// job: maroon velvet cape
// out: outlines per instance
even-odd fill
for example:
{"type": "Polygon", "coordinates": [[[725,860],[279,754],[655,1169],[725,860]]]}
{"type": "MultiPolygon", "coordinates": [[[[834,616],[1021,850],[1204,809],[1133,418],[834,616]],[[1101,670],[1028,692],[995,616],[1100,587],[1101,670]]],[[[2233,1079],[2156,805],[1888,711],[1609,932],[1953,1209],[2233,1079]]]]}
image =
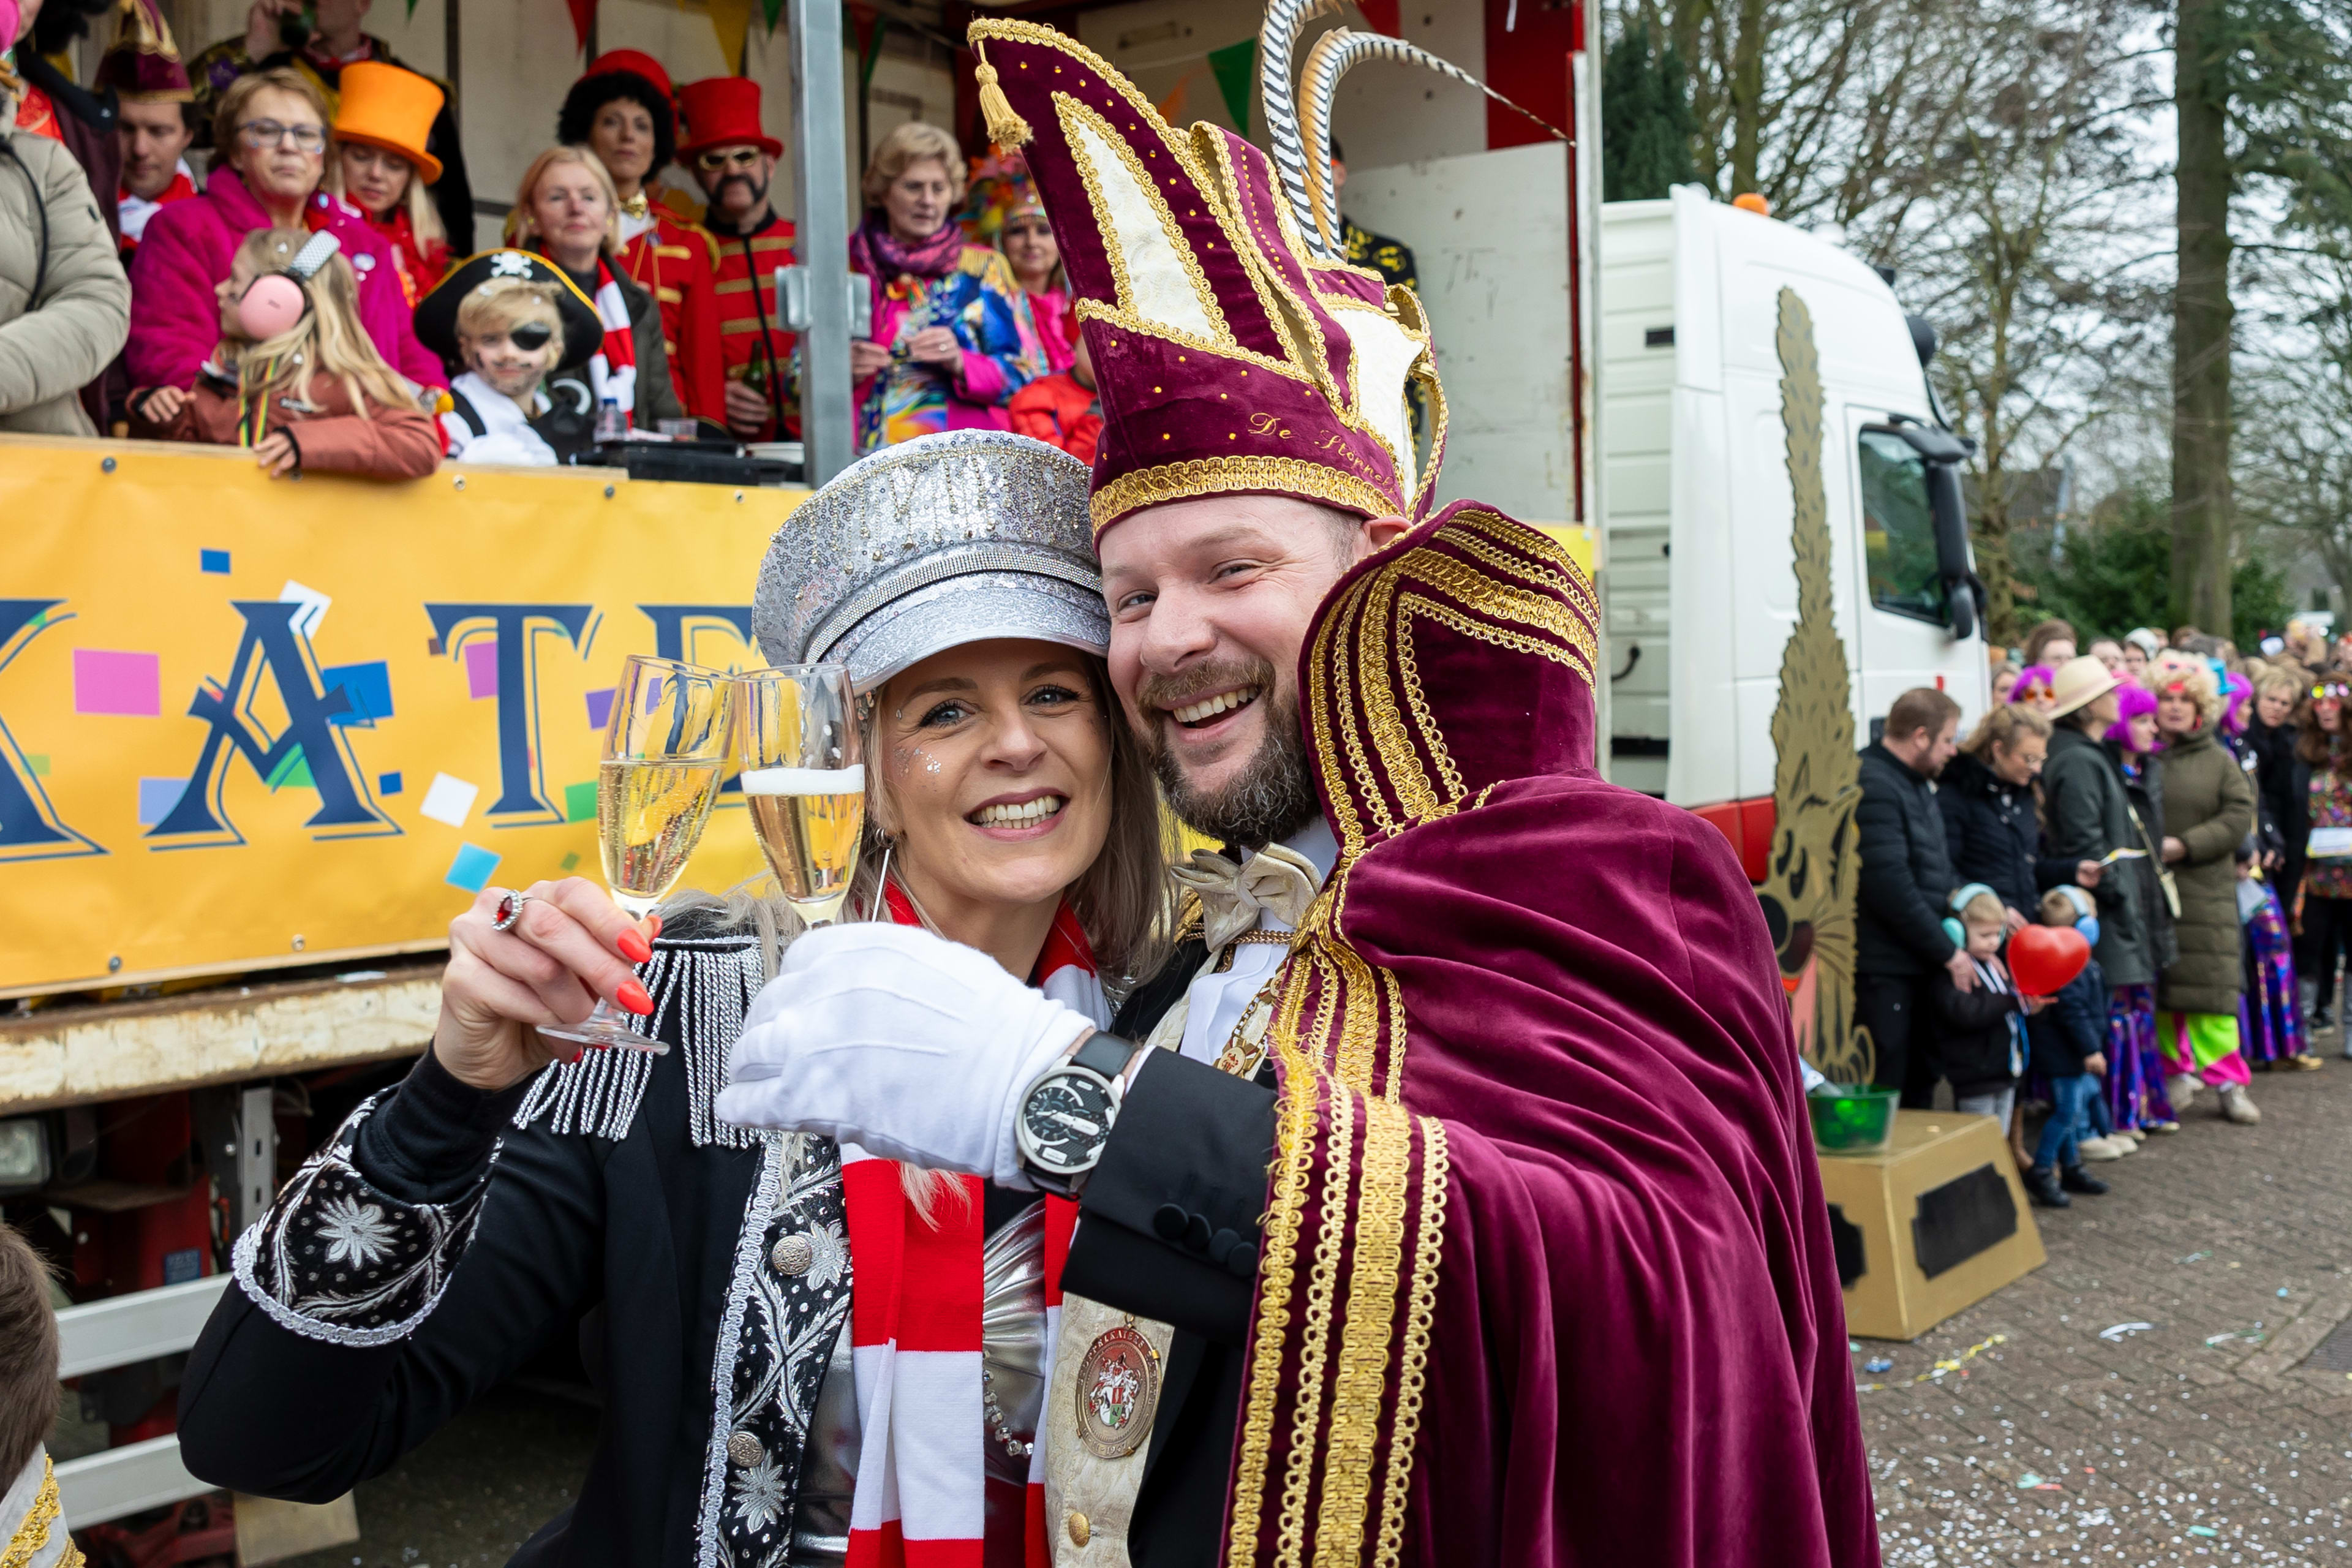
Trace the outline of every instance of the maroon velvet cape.
{"type": "Polygon", "coordinates": [[[1321,606],[1300,662],[1303,723],[1340,855],[1285,969],[1273,1037],[1282,1085],[1279,1131],[1229,1505],[1228,1563],[1593,1564],[1598,1568],[1876,1564],[1876,1531],[1823,1199],[1803,1108],[1788,1005],[1755,895],[1721,836],[1688,813],[1601,781],[1594,773],[1593,604],[1582,575],[1554,542],[1477,503],[1461,502],[1353,569],[1321,606]]]}

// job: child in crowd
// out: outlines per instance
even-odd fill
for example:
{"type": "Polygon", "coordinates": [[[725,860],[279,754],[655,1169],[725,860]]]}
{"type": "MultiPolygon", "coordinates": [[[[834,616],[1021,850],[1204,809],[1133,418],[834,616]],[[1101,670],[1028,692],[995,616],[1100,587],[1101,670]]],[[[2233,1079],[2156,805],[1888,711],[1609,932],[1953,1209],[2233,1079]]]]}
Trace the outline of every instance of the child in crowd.
{"type": "Polygon", "coordinates": [[[1976,987],[1961,992],[1948,972],[1938,971],[1931,984],[1931,1037],[1944,1075],[1952,1084],[1956,1109],[1964,1113],[1994,1116],[2007,1136],[2026,1058],[2024,1016],[2040,1008],[2041,1000],[2019,996],[2000,955],[2007,927],[2007,910],[1999,895],[1982,883],[1969,883],[1951,896],[1957,918],[1945,921],[1945,929],[1964,947],[1977,974],[1976,987]]]}
{"type": "Polygon", "coordinates": [[[562,367],[585,363],[601,345],[604,331],[593,305],[559,268],[530,252],[510,247],[478,254],[450,270],[418,304],[414,323],[419,340],[459,374],[451,378],[451,407],[440,418],[451,456],[469,462],[546,466],[564,463],[593,447],[593,411],[580,383],[549,379],[562,367]]]}
{"type": "MultiPolygon", "coordinates": [[[[2108,1029],[2108,993],[2104,972],[2095,959],[2028,1020],[2032,1068],[2049,1083],[2053,1109],[2043,1127],[2025,1184],[2033,1202],[2051,1207],[2069,1207],[2071,1193],[2098,1195],[2109,1190],[2106,1184],[2086,1174],[2082,1163],[2092,1136],[2091,1107],[2108,1066],[2104,1051],[2108,1029]]],[[[2076,887],[2053,888],[2038,905],[2042,925],[2080,929],[2083,921],[2095,921],[2091,899],[2076,887]]]]}
{"type": "Polygon", "coordinates": [[[60,1342],[49,1289],[50,1272],[40,1257],[15,1227],[0,1223],[0,1531],[11,1543],[7,1561],[32,1568],[64,1568],[83,1563],[60,1516],[58,1487],[43,1443],[58,1417],[60,1342]]]}
{"type": "Polygon", "coordinates": [[[1070,370],[1037,379],[1013,395],[1008,408],[1010,429],[1058,447],[1091,465],[1104,422],[1092,363],[1082,331],[1074,336],[1075,359],[1070,370]]]}
{"type": "Polygon", "coordinates": [[[465,371],[451,381],[453,408],[440,417],[451,457],[478,462],[536,466],[555,466],[558,455],[530,421],[548,416],[551,407],[542,384],[562,355],[564,346],[562,321],[550,285],[508,279],[491,280],[467,293],[457,310],[457,341],[465,371]]]}
{"type": "Polygon", "coordinates": [[[132,436],[245,447],[272,479],[329,472],[389,479],[420,478],[433,471],[442,455],[439,436],[415,402],[416,389],[383,360],[359,320],[355,279],[332,233],[273,228],[252,231],[236,251],[230,274],[215,289],[221,317],[222,342],[191,386],[135,390],[129,402],[132,436]]]}

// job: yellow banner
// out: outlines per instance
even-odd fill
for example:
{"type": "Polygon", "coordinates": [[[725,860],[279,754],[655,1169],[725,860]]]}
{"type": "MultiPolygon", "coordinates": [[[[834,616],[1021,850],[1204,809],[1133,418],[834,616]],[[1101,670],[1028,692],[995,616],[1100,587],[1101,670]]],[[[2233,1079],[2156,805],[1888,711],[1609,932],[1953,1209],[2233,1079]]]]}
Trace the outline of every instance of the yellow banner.
{"type": "MultiPolygon", "coordinates": [[[[807,492],[630,481],[594,471],[453,470],[395,486],[328,478],[268,481],[243,452],[202,447],[0,437],[0,517],[7,521],[0,616],[0,997],[431,950],[478,889],[597,871],[593,785],[604,720],[622,658],[641,651],[726,669],[763,665],[748,635],[752,586],[768,539],[807,492]]],[[[759,871],[760,857],[731,781],[687,876],[687,885],[722,889],[759,871]]]]}

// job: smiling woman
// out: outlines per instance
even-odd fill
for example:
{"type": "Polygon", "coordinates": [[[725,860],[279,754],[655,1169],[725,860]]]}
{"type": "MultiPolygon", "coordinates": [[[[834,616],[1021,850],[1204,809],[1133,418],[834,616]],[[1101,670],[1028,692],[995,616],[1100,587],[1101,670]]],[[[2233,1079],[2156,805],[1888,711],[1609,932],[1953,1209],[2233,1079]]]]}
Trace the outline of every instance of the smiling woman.
{"type": "MultiPolygon", "coordinates": [[[[1040,1486],[1048,1258],[1067,1249],[1076,1205],[979,1179],[919,1171],[830,1140],[720,1122],[712,1104],[741,1031],[793,977],[761,991],[799,924],[780,898],[687,896],[639,926],[577,878],[514,893],[492,888],[456,923],[434,1047],[406,1082],[370,1106],[291,1184],[239,1254],[238,1279],[194,1356],[179,1430],[191,1469],[264,1496],[330,1498],[393,1462],[383,1430],[424,1436],[499,1381],[527,1349],[593,1306],[582,1341],[609,1405],[591,1488],[516,1563],[728,1562],[767,1568],[843,1563],[880,1550],[862,1521],[957,1545],[960,1561],[1017,1562],[1040,1486]],[[600,996],[640,1014],[668,1054],[592,1051],[556,1065],[536,1026],[580,1020],[600,996]],[[979,1354],[979,1377],[890,1376],[898,1323],[979,1354]],[[292,1258],[332,1256],[363,1292],[326,1291],[292,1258]],[[857,1397],[877,1370],[887,1400],[857,1397]]],[[[771,549],[754,598],[754,634],[772,662],[845,664],[865,701],[868,845],[845,919],[788,956],[943,932],[963,970],[919,999],[945,1018],[1008,972],[1034,987],[989,1016],[1045,1061],[1075,1043],[1056,1020],[1110,1021],[1102,978],[1149,972],[1167,888],[1154,785],[1105,679],[1108,624],[1092,555],[1085,464],[1026,437],[971,430],[910,442],[852,466],[802,507],[771,549]]],[[[971,1064],[927,1059],[931,1077],[971,1064]]]]}

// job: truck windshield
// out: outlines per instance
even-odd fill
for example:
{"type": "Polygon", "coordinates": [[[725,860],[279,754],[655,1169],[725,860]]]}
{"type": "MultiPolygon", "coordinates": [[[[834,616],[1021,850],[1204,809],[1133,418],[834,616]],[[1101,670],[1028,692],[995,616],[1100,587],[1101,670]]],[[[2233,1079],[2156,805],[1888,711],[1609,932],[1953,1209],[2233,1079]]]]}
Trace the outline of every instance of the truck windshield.
{"type": "Polygon", "coordinates": [[[1877,608],[1940,624],[1947,619],[1947,596],[1942,584],[1924,458],[1896,432],[1866,428],[1859,436],[1859,468],[1867,573],[1871,599],[1877,608]]]}

